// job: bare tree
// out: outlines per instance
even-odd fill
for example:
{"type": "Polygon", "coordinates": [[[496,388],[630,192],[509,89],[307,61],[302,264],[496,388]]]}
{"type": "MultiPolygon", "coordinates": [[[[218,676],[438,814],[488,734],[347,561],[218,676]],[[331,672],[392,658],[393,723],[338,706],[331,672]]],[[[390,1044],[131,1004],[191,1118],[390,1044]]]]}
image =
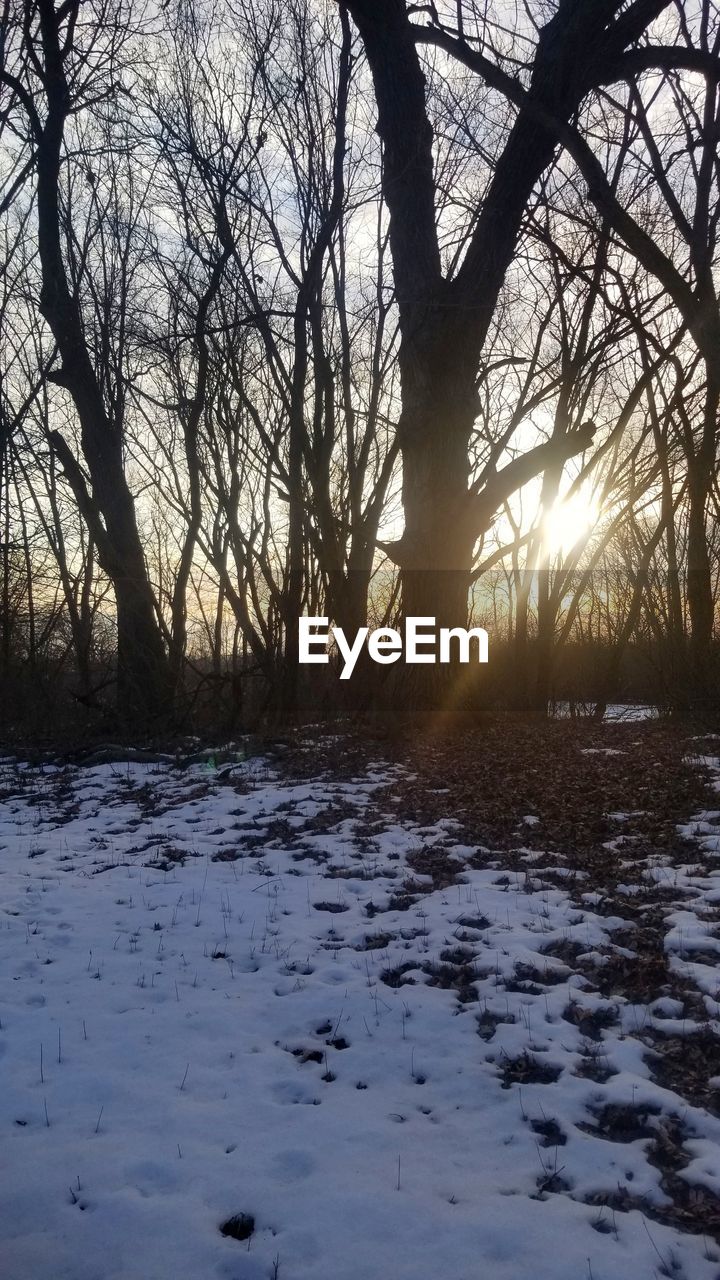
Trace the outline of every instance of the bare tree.
{"type": "Polygon", "coordinates": [[[122,394],[114,404],[108,399],[89,345],[78,292],[71,282],[63,244],[73,209],[63,206],[62,179],[67,121],[118,96],[123,50],[132,17],[123,4],[102,4],[79,25],[80,1],[56,6],[52,0],[27,0],[16,22],[5,16],[5,60],[0,76],[25,113],[36,174],[36,213],[42,281],[39,306],[56,342],[61,365],[48,375],[51,382],[69,392],[79,417],[86,474],[62,434],[53,431],[50,438],[96,546],[99,562],[113,584],[117,610],[117,649],[118,709],[135,722],[161,721],[170,713],[171,687],[166,655],[145,562],[131,492],[124,472],[122,394]]]}

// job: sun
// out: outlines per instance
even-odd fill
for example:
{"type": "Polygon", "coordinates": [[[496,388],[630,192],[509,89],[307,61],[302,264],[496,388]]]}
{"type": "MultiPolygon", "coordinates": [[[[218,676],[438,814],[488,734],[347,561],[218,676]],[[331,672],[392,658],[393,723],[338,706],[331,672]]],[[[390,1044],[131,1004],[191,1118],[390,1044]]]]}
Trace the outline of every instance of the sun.
{"type": "Polygon", "coordinates": [[[550,557],[560,554],[565,557],[572,548],[592,530],[599,518],[600,513],[597,501],[588,489],[584,488],[566,498],[560,498],[545,515],[543,521],[544,539],[547,553],[550,557]]]}

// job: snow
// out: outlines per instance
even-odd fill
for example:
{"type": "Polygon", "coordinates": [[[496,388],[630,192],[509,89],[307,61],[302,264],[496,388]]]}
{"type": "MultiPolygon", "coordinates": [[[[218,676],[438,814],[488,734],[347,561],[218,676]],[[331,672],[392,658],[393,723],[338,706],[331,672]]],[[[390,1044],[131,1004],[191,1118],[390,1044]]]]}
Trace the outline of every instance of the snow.
{"type": "MultiPolygon", "coordinates": [[[[612,722],[635,723],[658,718],[659,712],[657,707],[646,704],[608,704],[603,718],[605,722],[612,722]]],[[[570,718],[573,714],[582,719],[593,715],[595,710],[595,704],[591,702],[581,702],[573,704],[567,701],[559,701],[550,704],[549,711],[554,718],[561,719],[570,718]]],[[[609,751],[602,753],[611,754],[616,753],[609,751]]]]}
{"type": "MultiPolygon", "coordinates": [[[[4,1280],[354,1280],[386,1276],[406,1280],[652,1280],[661,1273],[683,1280],[718,1280],[720,1255],[711,1241],[664,1226],[635,1208],[615,1213],[601,1202],[620,1189],[651,1206],[667,1203],[659,1171],[648,1159],[648,1138],[666,1119],[682,1115],[694,1159],[683,1176],[718,1193],[720,1121],[652,1080],[638,1026],[671,1030],[681,1007],[671,999],[648,1008],[601,999],[578,972],[548,951],[608,954],[619,919],[593,914],[598,894],[584,893],[581,909],[556,882],[560,868],[462,870],[461,883],[440,890],[405,866],[409,854],[431,848],[462,859],[453,820],[421,828],[379,807],[379,792],[399,771],[381,761],[348,782],[325,775],[298,783],[259,758],[220,776],[210,763],[182,771],[168,763],[41,770],[0,762],[0,993],[2,997],[0,1125],[0,1267],[4,1280]],[[648,1133],[622,1144],[604,1137],[599,1118],[609,1104],[642,1109],[648,1133]],[[243,1242],[221,1235],[220,1226],[236,1214],[253,1215],[255,1231],[243,1242]],[[426,892],[407,910],[392,901],[408,877],[426,892]],[[579,1072],[595,1057],[615,1073],[593,1079],[579,1072]],[[591,1044],[583,1019],[594,1013],[603,1026],[591,1044]],[[473,979],[469,998],[451,977],[461,969],[473,979]]],[[[694,869],[679,876],[695,896],[668,921],[667,949],[711,1001],[705,965],[689,963],[709,946],[699,895],[718,881],[694,869]]]]}

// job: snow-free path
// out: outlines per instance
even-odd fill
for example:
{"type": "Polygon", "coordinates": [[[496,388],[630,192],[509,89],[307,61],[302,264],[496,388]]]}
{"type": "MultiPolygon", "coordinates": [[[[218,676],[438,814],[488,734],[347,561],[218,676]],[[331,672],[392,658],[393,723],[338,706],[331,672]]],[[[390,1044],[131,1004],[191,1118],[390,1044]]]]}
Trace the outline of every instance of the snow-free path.
{"type": "Polygon", "coordinates": [[[251,761],[222,778],[209,770],[136,765],[31,770],[5,761],[0,767],[0,1270],[3,1280],[565,1280],[718,1280],[720,1252],[711,1239],[679,1232],[634,1207],[619,1213],[605,1206],[621,1188],[625,1203],[661,1206],[669,1201],[647,1151],[664,1127],[682,1121],[692,1159],[681,1177],[716,1192],[720,1184],[720,1121],[653,1082],[636,1029],[656,1020],[666,1028],[674,1010],[608,1002],[595,995],[566,958],[607,948],[618,921],[577,906],[533,864],[531,875],[464,869],[459,883],[404,902],[407,855],[433,845],[461,859],[451,814],[423,829],[401,822],[376,794],[394,775],[382,762],[353,781],[287,781],[262,761],[251,761]],[[611,1107],[633,1109],[638,1130],[611,1141],[603,1119],[611,1107]],[[220,1226],[238,1214],[254,1219],[252,1235],[242,1241],[221,1234],[220,1226]]]}

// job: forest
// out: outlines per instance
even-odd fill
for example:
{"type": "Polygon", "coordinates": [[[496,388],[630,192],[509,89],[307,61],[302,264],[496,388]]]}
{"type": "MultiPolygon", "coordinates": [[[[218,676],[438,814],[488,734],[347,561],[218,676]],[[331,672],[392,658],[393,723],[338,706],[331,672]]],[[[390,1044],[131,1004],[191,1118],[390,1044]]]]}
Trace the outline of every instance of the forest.
{"type": "Polygon", "coordinates": [[[0,692],[4,721],[20,737],[42,734],[49,718],[74,732],[208,726],[241,729],[349,707],[333,678],[312,682],[298,664],[298,619],[323,614],[347,632],[429,614],[442,626],[485,625],[492,640],[488,671],[454,694],[459,674],[355,680],[351,709],[435,707],[449,697],[544,718],[559,699],[600,718],[609,701],[646,701],[675,716],[713,722],[717,713],[719,306],[717,291],[720,109],[720,18],[712,0],[406,3],[320,0],[5,0],[2,19],[0,141],[0,692]]]}
{"type": "Polygon", "coordinates": [[[0,0],[0,1272],[3,1280],[720,1280],[720,5],[708,0],[0,0]]]}

